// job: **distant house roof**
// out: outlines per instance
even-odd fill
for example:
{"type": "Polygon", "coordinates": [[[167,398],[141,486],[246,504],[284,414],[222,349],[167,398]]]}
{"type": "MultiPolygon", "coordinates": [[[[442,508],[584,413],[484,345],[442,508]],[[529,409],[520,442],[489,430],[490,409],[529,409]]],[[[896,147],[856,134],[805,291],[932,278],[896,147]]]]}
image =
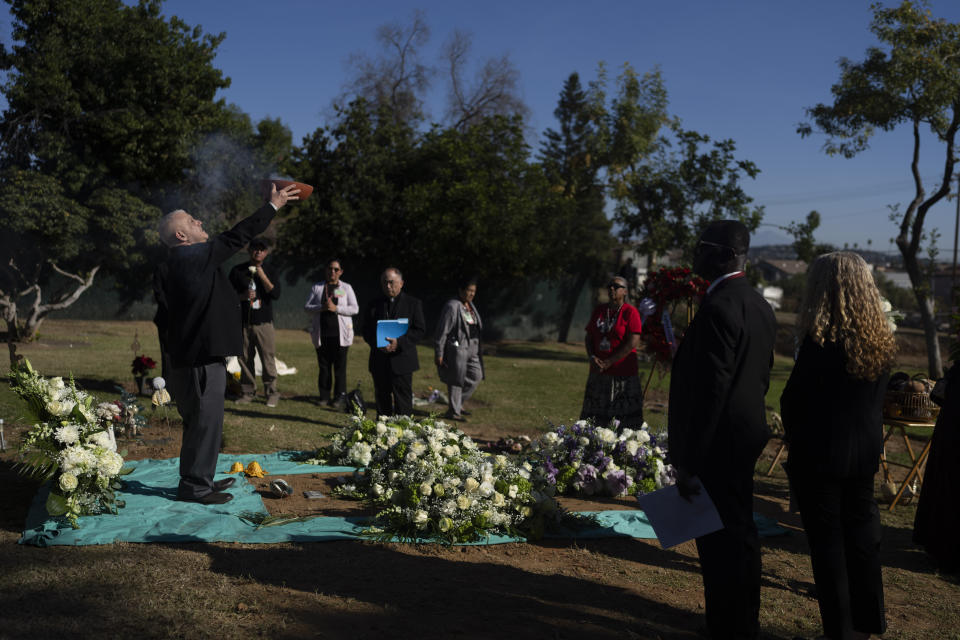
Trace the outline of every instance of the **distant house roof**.
{"type": "Polygon", "coordinates": [[[758,265],[766,265],[787,275],[801,274],[807,272],[807,262],[800,260],[789,260],[767,259],[760,260],[758,265]]]}

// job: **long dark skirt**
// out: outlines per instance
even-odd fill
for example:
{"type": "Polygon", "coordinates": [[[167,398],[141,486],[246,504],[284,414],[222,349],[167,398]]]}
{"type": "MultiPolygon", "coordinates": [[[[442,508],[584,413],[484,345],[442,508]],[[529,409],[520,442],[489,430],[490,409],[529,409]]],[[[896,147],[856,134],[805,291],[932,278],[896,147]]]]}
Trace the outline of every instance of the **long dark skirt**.
{"type": "Polygon", "coordinates": [[[595,424],[606,426],[614,419],[619,420],[618,431],[625,428],[638,429],[643,423],[643,392],[638,376],[614,376],[591,372],[587,381],[580,419],[593,419],[595,424]]]}

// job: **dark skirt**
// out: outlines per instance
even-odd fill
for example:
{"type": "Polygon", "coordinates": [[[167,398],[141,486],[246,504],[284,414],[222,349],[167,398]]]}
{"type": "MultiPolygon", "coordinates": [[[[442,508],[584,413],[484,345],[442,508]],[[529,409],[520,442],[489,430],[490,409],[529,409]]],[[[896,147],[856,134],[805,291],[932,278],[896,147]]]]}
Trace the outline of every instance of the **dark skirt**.
{"type": "Polygon", "coordinates": [[[593,419],[596,425],[606,426],[614,419],[619,420],[618,431],[625,428],[638,429],[643,423],[643,393],[638,376],[614,376],[591,372],[587,381],[580,419],[593,419]]]}

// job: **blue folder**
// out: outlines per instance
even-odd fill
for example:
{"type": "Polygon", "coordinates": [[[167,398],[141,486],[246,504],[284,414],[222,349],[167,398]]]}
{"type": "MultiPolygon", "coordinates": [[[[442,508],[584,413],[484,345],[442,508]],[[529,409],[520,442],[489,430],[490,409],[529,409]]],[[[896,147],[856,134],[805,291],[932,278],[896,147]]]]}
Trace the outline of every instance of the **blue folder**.
{"type": "Polygon", "coordinates": [[[406,334],[408,329],[409,319],[405,318],[400,319],[378,320],[377,324],[376,343],[376,347],[388,347],[387,338],[395,339],[406,334]]]}

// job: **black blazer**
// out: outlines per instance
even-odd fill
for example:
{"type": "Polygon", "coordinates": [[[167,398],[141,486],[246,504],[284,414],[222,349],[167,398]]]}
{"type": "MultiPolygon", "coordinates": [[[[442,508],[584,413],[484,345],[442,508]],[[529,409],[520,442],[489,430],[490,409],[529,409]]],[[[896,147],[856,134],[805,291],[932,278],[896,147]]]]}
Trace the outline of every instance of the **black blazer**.
{"type": "Polygon", "coordinates": [[[686,332],[674,359],[671,375],[668,422],[670,459],[673,464],[695,476],[705,469],[722,470],[731,464],[753,465],[771,435],[766,423],[765,395],[768,388],[777,322],[770,306],[751,286],[745,276],[722,281],[704,300],[686,332]]]}
{"type": "Polygon", "coordinates": [[[873,475],[877,471],[882,447],[882,407],[890,374],[886,373],[871,381],[854,378],[845,369],[845,356],[840,345],[826,341],[821,347],[807,335],[801,346],[796,363],[781,397],[781,414],[789,447],[789,462],[787,466],[791,475],[812,473],[839,478],[873,475]]]}
{"type": "Polygon", "coordinates": [[[211,238],[207,242],[171,248],[165,261],[156,268],[154,276],[154,292],[158,307],[155,319],[161,340],[174,367],[196,366],[239,354],[242,346],[240,304],[237,293],[219,266],[266,229],[276,213],[271,203],[267,203],[253,214],[229,230],[211,238]]]}
{"type": "Polygon", "coordinates": [[[426,330],[424,316],[420,300],[401,291],[391,308],[387,296],[380,296],[368,304],[363,315],[363,337],[371,349],[368,364],[369,371],[373,373],[388,368],[395,374],[411,373],[419,369],[419,363],[416,346],[418,342],[425,334],[426,330]],[[397,350],[392,353],[381,352],[376,345],[376,335],[377,321],[383,319],[409,318],[408,332],[397,340],[397,350]]]}

